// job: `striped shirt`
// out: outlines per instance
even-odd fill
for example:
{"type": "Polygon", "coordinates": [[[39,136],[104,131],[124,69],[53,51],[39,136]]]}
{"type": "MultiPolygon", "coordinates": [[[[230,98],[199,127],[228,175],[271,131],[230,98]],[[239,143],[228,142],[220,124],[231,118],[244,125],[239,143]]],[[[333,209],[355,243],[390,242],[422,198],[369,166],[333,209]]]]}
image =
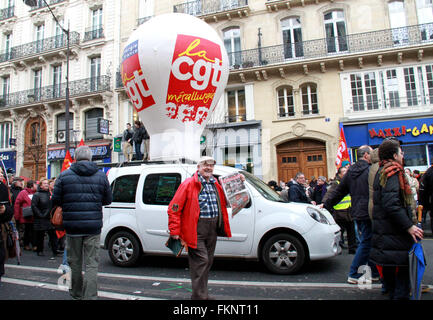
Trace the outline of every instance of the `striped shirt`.
{"type": "Polygon", "coordinates": [[[203,188],[198,197],[200,209],[200,218],[213,218],[218,216],[219,210],[217,197],[216,193],[217,191],[215,185],[216,180],[212,177],[210,178],[208,183],[198,172],[199,181],[201,182],[203,188]]]}

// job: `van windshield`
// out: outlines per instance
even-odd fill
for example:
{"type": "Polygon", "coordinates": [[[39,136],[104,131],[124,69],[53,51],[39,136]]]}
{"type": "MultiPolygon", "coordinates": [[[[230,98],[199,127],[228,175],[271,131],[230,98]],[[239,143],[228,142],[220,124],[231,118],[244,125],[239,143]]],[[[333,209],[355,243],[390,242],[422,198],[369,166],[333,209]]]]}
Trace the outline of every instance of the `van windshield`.
{"type": "Polygon", "coordinates": [[[245,177],[248,182],[249,183],[265,198],[268,200],[273,201],[280,202],[284,202],[278,193],[277,193],[261,180],[248,172],[244,171],[240,171],[245,177]]]}

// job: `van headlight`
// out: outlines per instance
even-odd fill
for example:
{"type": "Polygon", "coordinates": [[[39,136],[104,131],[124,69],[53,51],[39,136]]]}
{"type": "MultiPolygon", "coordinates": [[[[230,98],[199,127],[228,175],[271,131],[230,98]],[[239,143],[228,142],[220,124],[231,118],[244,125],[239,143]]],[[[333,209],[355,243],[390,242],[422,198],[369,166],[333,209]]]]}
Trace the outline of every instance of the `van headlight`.
{"type": "Polygon", "coordinates": [[[307,211],[311,217],[315,220],[320,223],[326,224],[330,224],[330,223],[324,214],[321,213],[318,209],[311,207],[307,207],[307,211]]]}

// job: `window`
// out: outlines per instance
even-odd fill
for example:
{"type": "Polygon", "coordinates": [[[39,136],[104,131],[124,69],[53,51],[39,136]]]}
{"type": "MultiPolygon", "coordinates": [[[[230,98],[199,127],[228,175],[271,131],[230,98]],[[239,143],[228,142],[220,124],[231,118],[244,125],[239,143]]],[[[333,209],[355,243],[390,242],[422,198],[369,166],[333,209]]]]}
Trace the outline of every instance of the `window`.
{"type": "Polygon", "coordinates": [[[417,88],[415,78],[414,67],[409,67],[411,68],[404,68],[404,74],[406,93],[408,106],[414,106],[418,105],[417,92],[417,88]]]}
{"type": "Polygon", "coordinates": [[[101,72],[101,58],[99,57],[94,57],[90,59],[90,91],[98,91],[100,86],[101,78],[100,80],[101,72]]]}
{"type": "Polygon", "coordinates": [[[34,122],[36,123],[31,124],[30,131],[31,129],[30,136],[30,141],[31,145],[39,145],[40,143],[40,136],[41,132],[40,127],[40,123],[34,122]]]}
{"type": "Polygon", "coordinates": [[[62,66],[53,66],[53,89],[52,87],[53,93],[53,98],[57,98],[61,96],[61,86],[62,70],[62,66]]]}
{"type": "Polygon", "coordinates": [[[327,52],[332,53],[344,51],[348,51],[346,35],[346,30],[344,12],[339,10],[329,12],[324,15],[325,27],[327,47],[327,52]]]}
{"type": "Polygon", "coordinates": [[[433,40],[433,9],[432,0],[416,0],[418,16],[418,22],[422,40],[433,40]]]}
{"type": "MultiPolygon", "coordinates": [[[[62,143],[66,141],[65,140],[66,136],[65,137],[66,128],[65,113],[63,113],[57,116],[57,131],[56,135],[58,143],[62,143]]],[[[69,140],[72,141],[73,137],[73,118],[74,114],[73,113],[69,113],[69,132],[70,132],[69,136],[69,140]]]]}
{"type": "MultiPolygon", "coordinates": [[[[62,29],[58,23],[55,23],[55,47],[57,48],[63,46],[65,41],[65,37],[64,33],[62,29]]],[[[62,24],[63,26],[63,23],[62,24]]]]}
{"type": "Polygon", "coordinates": [[[164,173],[160,174],[150,174],[146,177],[143,188],[143,203],[153,205],[168,205],[175,194],[175,193],[181,182],[181,175],[178,173],[164,173]]]}
{"type": "Polygon", "coordinates": [[[430,162],[430,165],[433,165],[433,144],[429,144],[428,146],[428,150],[430,162]]]}
{"type": "Polygon", "coordinates": [[[426,166],[427,164],[426,147],[425,145],[402,145],[402,150],[404,153],[404,165],[407,166],[426,166]]]}
{"type": "Polygon", "coordinates": [[[103,26],[102,22],[103,14],[103,10],[102,8],[98,8],[100,9],[92,10],[92,35],[91,39],[95,39],[103,37],[103,26]]]}
{"type": "Polygon", "coordinates": [[[281,26],[283,34],[284,55],[285,59],[289,59],[295,57],[302,57],[303,55],[302,37],[301,26],[301,22],[299,17],[291,17],[293,18],[288,18],[281,20],[281,26]]]}
{"type": "Polygon", "coordinates": [[[135,203],[135,198],[137,186],[140,175],[127,175],[119,177],[112,182],[111,187],[113,198],[113,202],[135,203]]]}
{"type": "Polygon", "coordinates": [[[390,19],[390,25],[393,30],[392,31],[393,41],[395,45],[400,45],[408,43],[409,39],[408,31],[406,27],[406,17],[404,5],[404,2],[399,0],[400,1],[392,1],[388,3],[388,7],[390,19]]]}
{"type": "Polygon", "coordinates": [[[245,95],[245,91],[246,90],[243,89],[239,90],[227,91],[228,101],[228,122],[238,122],[245,121],[246,119],[246,108],[245,95]]]}
{"type": "Polygon", "coordinates": [[[366,109],[369,110],[378,109],[379,107],[377,91],[376,78],[376,74],[373,72],[367,72],[365,73],[351,74],[350,78],[351,80],[351,86],[353,109],[355,111],[361,111],[366,109]]]}
{"type": "Polygon", "coordinates": [[[236,66],[238,69],[242,63],[241,58],[241,52],[240,31],[240,27],[233,27],[224,30],[223,33],[224,45],[228,54],[230,66],[236,66]]]}
{"type": "Polygon", "coordinates": [[[395,108],[400,107],[399,86],[398,88],[397,69],[391,69],[389,70],[379,72],[381,78],[383,91],[384,105],[385,108],[395,108]]]}
{"type": "Polygon", "coordinates": [[[97,122],[98,118],[102,118],[103,116],[103,109],[99,108],[95,108],[90,110],[85,113],[85,134],[86,140],[95,139],[99,139],[103,138],[103,135],[97,132],[97,122]]]}
{"type": "Polygon", "coordinates": [[[36,39],[36,52],[41,52],[43,49],[44,30],[44,28],[45,26],[43,24],[41,25],[36,26],[35,41],[36,39]]]}
{"type": "Polygon", "coordinates": [[[10,85],[10,77],[8,76],[6,76],[2,78],[2,99],[0,102],[0,107],[3,106],[8,105],[9,103],[10,85]]]}
{"type": "Polygon", "coordinates": [[[310,162],[315,162],[319,161],[319,162],[323,161],[323,155],[319,154],[320,155],[311,155],[307,156],[307,161],[310,162]]]}
{"type": "Polygon", "coordinates": [[[0,123],[0,149],[8,148],[10,147],[9,142],[9,140],[12,136],[12,123],[8,122],[2,122],[4,123],[0,123]]]}
{"type": "Polygon", "coordinates": [[[317,93],[317,89],[315,85],[313,84],[306,84],[301,87],[302,96],[303,114],[306,115],[313,114],[317,114],[319,113],[318,106],[317,93]]]}
{"type": "Polygon", "coordinates": [[[12,35],[10,34],[6,34],[5,37],[4,49],[5,55],[5,59],[7,60],[11,58],[12,58],[11,55],[12,39],[12,35]]]}
{"type": "Polygon", "coordinates": [[[29,95],[30,100],[32,98],[35,100],[33,101],[38,101],[41,99],[42,89],[42,69],[36,69],[38,70],[34,70],[33,74],[34,80],[33,78],[34,88],[33,96],[29,95]]]}
{"type": "Polygon", "coordinates": [[[295,115],[294,107],[294,103],[293,92],[292,87],[285,87],[278,90],[278,103],[279,111],[278,116],[281,117],[291,117],[295,115]]]}

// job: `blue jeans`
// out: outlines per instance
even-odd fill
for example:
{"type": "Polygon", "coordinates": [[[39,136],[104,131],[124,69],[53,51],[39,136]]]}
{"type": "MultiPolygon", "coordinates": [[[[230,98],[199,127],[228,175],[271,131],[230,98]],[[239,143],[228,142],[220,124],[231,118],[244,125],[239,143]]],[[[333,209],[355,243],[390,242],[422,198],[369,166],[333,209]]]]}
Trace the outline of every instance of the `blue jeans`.
{"type": "Polygon", "coordinates": [[[369,257],[371,249],[372,229],[372,224],[371,220],[357,220],[356,222],[358,229],[360,233],[360,242],[355,255],[351,264],[349,273],[349,277],[355,278],[359,278],[362,274],[358,273],[358,268],[362,265],[368,265],[371,269],[371,277],[379,277],[379,274],[377,270],[376,266],[369,261],[369,257]]]}
{"type": "Polygon", "coordinates": [[[142,160],[143,156],[141,152],[141,142],[139,143],[134,142],[135,151],[136,155],[136,160],[142,160]]]}

